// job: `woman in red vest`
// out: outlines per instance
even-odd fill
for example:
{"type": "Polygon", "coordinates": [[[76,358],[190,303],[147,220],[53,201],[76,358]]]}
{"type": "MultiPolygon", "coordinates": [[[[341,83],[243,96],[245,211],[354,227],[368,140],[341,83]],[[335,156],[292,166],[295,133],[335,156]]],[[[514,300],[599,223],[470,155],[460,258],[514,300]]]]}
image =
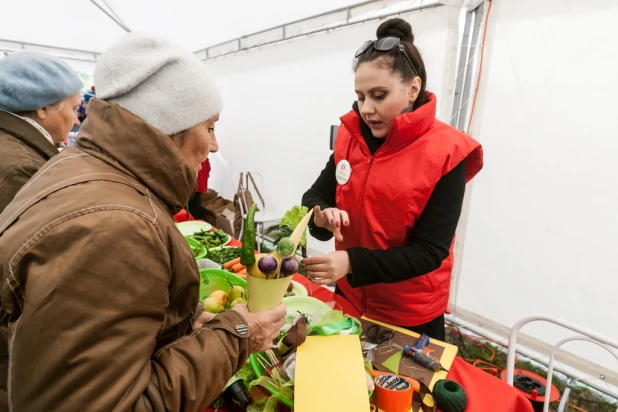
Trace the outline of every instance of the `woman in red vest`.
{"type": "Polygon", "coordinates": [[[355,54],[355,88],[358,99],[351,111],[342,117],[335,143],[334,153],[316,181],[303,197],[303,205],[315,209],[315,216],[310,228],[312,235],[321,240],[329,240],[334,234],[336,251],[330,254],[308,258],[303,261],[310,278],[322,285],[337,282],[336,292],[344,295],[364,316],[404,327],[440,340],[445,340],[444,314],[447,310],[453,260],[454,235],[461,211],[466,183],[482,169],[482,150],[480,144],[470,137],[436,119],[436,96],[425,89],[427,81],[424,63],[414,41],[411,26],[401,18],[385,21],[377,30],[377,40],[366,41],[355,54]]]}

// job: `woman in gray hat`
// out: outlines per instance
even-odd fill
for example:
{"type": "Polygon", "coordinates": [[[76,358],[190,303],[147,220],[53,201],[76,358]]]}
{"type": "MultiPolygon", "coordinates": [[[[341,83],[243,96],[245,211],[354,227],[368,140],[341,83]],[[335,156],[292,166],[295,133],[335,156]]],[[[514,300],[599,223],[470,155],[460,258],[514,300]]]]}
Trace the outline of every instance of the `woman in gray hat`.
{"type": "Polygon", "coordinates": [[[210,72],[196,56],[163,38],[133,33],[114,44],[99,58],[94,74],[97,96],[88,106],[88,116],[81,127],[75,147],[68,147],[44,166],[0,216],[0,355],[9,361],[0,361],[0,410],[25,411],[202,411],[216,398],[230,378],[242,367],[250,353],[269,349],[284,323],[285,305],[267,311],[250,314],[244,304],[216,316],[204,312],[199,304],[199,272],[193,255],[172,217],[184,207],[195,192],[197,171],[210,152],[216,150],[215,124],[223,107],[220,92],[210,72]]]}
{"type": "Polygon", "coordinates": [[[82,86],[81,80],[67,64],[51,56],[34,52],[13,52],[0,60],[0,127],[0,214],[24,185],[51,157],[58,153],[55,145],[63,141],[74,125],[79,125],[76,111],[80,104],[81,96],[79,92],[82,86]]]}

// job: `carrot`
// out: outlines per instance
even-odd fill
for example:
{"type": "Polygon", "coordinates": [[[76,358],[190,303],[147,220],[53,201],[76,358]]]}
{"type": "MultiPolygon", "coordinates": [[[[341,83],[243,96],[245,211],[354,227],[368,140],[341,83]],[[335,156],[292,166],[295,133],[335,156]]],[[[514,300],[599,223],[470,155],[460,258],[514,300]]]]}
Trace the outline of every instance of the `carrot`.
{"type": "Polygon", "coordinates": [[[235,273],[234,275],[238,276],[243,279],[246,280],[247,278],[246,270],[243,274],[242,270],[241,272],[235,273]]]}
{"type": "Polygon", "coordinates": [[[240,261],[240,257],[233,259],[223,264],[224,269],[229,269],[236,264],[238,264],[240,261]]]}
{"type": "Polygon", "coordinates": [[[247,272],[246,268],[243,268],[245,269],[241,269],[238,273],[237,271],[235,274],[240,275],[244,275],[246,278],[247,272]]]}
{"type": "Polygon", "coordinates": [[[241,271],[242,269],[246,269],[246,266],[245,266],[240,263],[236,263],[238,264],[234,264],[231,268],[232,271],[236,273],[237,272],[241,271]]]}

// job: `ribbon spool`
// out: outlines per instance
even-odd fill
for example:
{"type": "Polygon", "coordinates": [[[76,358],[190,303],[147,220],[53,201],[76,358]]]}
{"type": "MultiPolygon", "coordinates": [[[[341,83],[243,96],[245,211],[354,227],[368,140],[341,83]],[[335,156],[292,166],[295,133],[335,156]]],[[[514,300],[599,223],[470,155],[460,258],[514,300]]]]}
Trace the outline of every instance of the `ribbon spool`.
{"type": "Polygon", "coordinates": [[[434,396],[440,408],[445,412],[463,412],[467,405],[467,397],[463,388],[456,382],[449,380],[439,380],[434,387],[434,396]]]}
{"type": "Polygon", "coordinates": [[[413,391],[411,382],[403,377],[395,375],[379,375],[374,378],[375,385],[374,400],[376,405],[379,410],[391,412],[409,412],[412,401],[413,391]]]}
{"type": "MultiPolygon", "coordinates": [[[[436,412],[437,404],[434,394],[427,385],[412,378],[393,374],[379,372],[375,370],[369,371],[374,380],[376,387],[373,398],[377,408],[375,412],[392,412],[391,409],[384,409],[383,405],[380,400],[379,392],[385,397],[391,396],[391,391],[383,391],[379,384],[378,379],[383,376],[390,377],[397,377],[408,381],[411,386],[412,396],[406,408],[397,410],[393,409],[393,411],[414,412],[436,412]],[[420,406],[415,408],[413,402],[420,406]]],[[[389,408],[388,404],[385,408],[389,408]]],[[[374,408],[370,411],[374,412],[374,408]]]]}

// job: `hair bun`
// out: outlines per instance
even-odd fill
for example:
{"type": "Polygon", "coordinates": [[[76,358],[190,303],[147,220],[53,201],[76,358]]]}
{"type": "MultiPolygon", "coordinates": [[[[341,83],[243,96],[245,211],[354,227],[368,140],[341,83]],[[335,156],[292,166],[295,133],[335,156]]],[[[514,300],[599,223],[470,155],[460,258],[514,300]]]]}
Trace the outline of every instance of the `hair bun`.
{"type": "Polygon", "coordinates": [[[403,19],[399,18],[394,18],[386,21],[381,24],[377,29],[376,34],[378,39],[383,37],[392,36],[398,37],[402,41],[414,42],[414,37],[411,25],[403,19]]]}

